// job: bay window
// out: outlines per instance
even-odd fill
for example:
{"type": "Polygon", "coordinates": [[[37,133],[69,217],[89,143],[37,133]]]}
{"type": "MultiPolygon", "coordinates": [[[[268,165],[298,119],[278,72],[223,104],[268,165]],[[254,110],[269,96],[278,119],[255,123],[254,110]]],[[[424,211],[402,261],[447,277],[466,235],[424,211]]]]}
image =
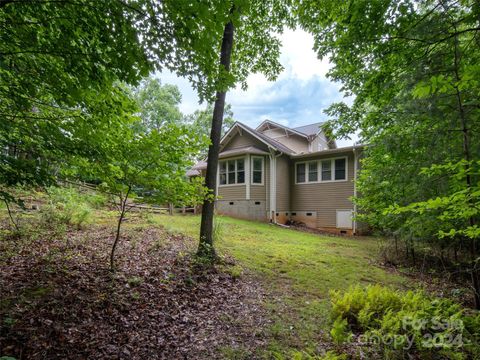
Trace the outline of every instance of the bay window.
{"type": "Polygon", "coordinates": [[[238,158],[240,159],[224,160],[219,162],[219,184],[222,185],[245,184],[245,160],[242,158],[238,158]]]}

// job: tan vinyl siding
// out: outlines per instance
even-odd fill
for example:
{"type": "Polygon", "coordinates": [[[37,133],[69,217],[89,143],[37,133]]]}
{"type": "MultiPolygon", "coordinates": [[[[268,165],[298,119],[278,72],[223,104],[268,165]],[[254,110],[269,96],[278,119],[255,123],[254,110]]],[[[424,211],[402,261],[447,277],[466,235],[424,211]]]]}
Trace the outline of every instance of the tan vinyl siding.
{"type": "Polygon", "coordinates": [[[237,200],[246,199],[246,186],[244,185],[230,185],[232,186],[225,185],[227,186],[219,186],[218,190],[219,194],[219,196],[221,196],[220,200],[237,200]]]}
{"type": "Polygon", "coordinates": [[[285,156],[281,156],[276,159],[276,212],[290,211],[290,179],[289,174],[290,164],[289,159],[285,156]]]}
{"type": "Polygon", "coordinates": [[[268,151],[268,147],[262,142],[248,133],[244,131],[240,135],[240,132],[233,136],[233,137],[222,150],[224,151],[248,146],[254,146],[261,150],[268,151]]]}
{"type": "Polygon", "coordinates": [[[353,209],[353,205],[349,198],[353,196],[354,186],[353,182],[354,176],[354,170],[353,155],[350,151],[349,153],[341,153],[329,156],[313,157],[302,159],[294,159],[292,163],[290,181],[291,179],[291,211],[315,211],[317,214],[317,227],[336,227],[336,209],[340,210],[353,209]],[[340,181],[299,184],[295,184],[295,163],[305,160],[315,160],[335,158],[343,156],[347,156],[347,181],[340,181]]]}
{"type": "Polygon", "coordinates": [[[298,153],[309,152],[309,145],[308,140],[300,136],[290,134],[287,138],[287,136],[276,138],[274,139],[279,142],[298,153]]]}
{"type": "Polygon", "coordinates": [[[311,150],[312,152],[317,151],[328,149],[328,141],[325,136],[323,132],[316,137],[312,140],[311,146],[311,150]]]}
{"type": "Polygon", "coordinates": [[[309,152],[309,147],[308,140],[301,136],[290,133],[286,134],[285,129],[270,129],[263,131],[263,135],[264,134],[268,136],[279,142],[298,153],[305,152],[309,152]]]}
{"type": "Polygon", "coordinates": [[[283,136],[286,136],[285,129],[275,128],[273,129],[269,129],[262,131],[262,133],[272,138],[275,138],[283,136]]]}

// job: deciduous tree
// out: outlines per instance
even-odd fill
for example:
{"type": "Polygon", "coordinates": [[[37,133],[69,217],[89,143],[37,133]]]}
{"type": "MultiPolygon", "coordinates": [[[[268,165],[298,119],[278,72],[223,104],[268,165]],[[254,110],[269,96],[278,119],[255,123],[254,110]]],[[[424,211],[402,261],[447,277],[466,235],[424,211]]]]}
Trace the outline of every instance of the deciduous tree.
{"type": "Polygon", "coordinates": [[[357,201],[364,218],[376,228],[405,240],[409,249],[413,251],[415,243],[421,243],[440,250],[457,249],[468,244],[470,255],[468,270],[471,275],[476,306],[480,308],[480,289],[478,277],[478,242],[479,200],[476,195],[479,185],[478,164],[480,149],[480,104],[478,95],[480,90],[479,2],[475,1],[413,1],[409,0],[349,1],[342,2],[326,0],[320,2],[307,0],[297,2],[296,11],[304,27],[314,35],[318,56],[329,56],[334,65],[329,74],[332,79],[341,82],[346,93],[355,95],[354,105],[336,104],[329,109],[329,113],[337,118],[337,134],[344,135],[358,129],[364,141],[369,144],[358,183],[358,191],[362,196],[357,201]]]}

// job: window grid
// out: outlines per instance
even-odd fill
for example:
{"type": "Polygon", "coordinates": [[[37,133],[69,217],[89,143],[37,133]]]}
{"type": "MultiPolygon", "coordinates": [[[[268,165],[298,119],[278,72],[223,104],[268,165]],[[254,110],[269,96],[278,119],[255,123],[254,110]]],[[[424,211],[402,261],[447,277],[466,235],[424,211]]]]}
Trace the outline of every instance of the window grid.
{"type": "Polygon", "coordinates": [[[342,157],[340,158],[333,158],[314,161],[300,162],[295,164],[295,184],[317,183],[340,181],[347,181],[347,157],[342,157]]]}
{"type": "Polygon", "coordinates": [[[263,157],[254,156],[256,157],[252,157],[252,174],[251,183],[257,185],[263,185],[264,159],[263,157]]]}
{"type": "Polygon", "coordinates": [[[219,185],[226,185],[245,184],[245,158],[240,158],[238,159],[224,160],[219,162],[219,185]]]}

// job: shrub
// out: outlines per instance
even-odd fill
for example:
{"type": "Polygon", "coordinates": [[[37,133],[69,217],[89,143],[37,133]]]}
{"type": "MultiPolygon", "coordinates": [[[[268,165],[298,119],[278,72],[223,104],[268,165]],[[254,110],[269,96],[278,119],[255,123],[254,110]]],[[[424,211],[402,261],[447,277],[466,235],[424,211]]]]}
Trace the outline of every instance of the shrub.
{"type": "Polygon", "coordinates": [[[401,358],[408,353],[424,358],[431,358],[433,353],[435,358],[456,358],[461,359],[479,356],[478,341],[477,337],[480,332],[480,315],[467,315],[459,305],[447,299],[433,299],[429,297],[422,291],[413,291],[401,292],[376,285],[363,288],[359,286],[353,287],[343,293],[337,291],[331,292],[332,314],[334,321],[331,335],[336,342],[346,342],[352,333],[357,335],[360,343],[370,346],[375,345],[377,351],[389,358],[401,358]]]}
{"type": "Polygon", "coordinates": [[[72,188],[61,188],[51,187],[48,192],[50,196],[50,200],[48,204],[41,209],[40,213],[43,224],[53,226],[60,224],[70,225],[79,228],[89,222],[91,216],[92,210],[85,197],[72,188]]]}

